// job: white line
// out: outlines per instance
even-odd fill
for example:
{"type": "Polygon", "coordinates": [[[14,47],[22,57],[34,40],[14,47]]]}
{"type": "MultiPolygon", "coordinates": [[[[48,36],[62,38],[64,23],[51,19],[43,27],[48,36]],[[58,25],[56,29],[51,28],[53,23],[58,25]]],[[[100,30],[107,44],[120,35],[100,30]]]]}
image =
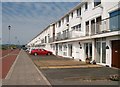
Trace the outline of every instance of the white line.
{"type": "Polygon", "coordinates": [[[12,73],[15,65],[18,59],[21,52],[22,51],[20,51],[16,59],[12,65],[8,73],[5,78],[6,79],[10,79],[12,73]]]}

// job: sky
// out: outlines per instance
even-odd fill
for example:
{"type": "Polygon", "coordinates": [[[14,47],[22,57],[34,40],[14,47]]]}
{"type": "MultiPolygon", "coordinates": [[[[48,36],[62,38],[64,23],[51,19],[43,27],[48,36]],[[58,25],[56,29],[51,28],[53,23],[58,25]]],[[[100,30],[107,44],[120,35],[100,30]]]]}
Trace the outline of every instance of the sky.
{"type": "Polygon", "coordinates": [[[8,27],[9,25],[11,26],[10,33],[10,43],[17,44],[26,44],[38,34],[46,27],[51,23],[58,20],[61,17],[66,13],[72,8],[76,6],[80,2],[2,2],[2,43],[5,44],[9,43],[9,31],[8,27]]]}

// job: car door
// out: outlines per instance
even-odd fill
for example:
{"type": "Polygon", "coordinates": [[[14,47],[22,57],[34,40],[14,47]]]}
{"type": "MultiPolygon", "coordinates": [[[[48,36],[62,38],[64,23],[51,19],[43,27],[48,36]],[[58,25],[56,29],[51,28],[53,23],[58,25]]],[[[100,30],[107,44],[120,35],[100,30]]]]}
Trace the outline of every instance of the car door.
{"type": "Polygon", "coordinates": [[[42,54],[42,50],[40,49],[38,49],[38,54],[41,55],[42,54]]]}

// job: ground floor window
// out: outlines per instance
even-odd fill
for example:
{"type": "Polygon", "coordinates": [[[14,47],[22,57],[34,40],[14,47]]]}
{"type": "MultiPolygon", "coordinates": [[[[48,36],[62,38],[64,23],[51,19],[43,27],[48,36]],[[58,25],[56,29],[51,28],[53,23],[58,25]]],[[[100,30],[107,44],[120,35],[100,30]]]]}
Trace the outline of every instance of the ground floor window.
{"type": "Polygon", "coordinates": [[[63,45],[63,55],[66,56],[67,56],[67,45],[63,45]]]}
{"type": "Polygon", "coordinates": [[[59,51],[62,51],[62,45],[59,45],[59,51]]]}

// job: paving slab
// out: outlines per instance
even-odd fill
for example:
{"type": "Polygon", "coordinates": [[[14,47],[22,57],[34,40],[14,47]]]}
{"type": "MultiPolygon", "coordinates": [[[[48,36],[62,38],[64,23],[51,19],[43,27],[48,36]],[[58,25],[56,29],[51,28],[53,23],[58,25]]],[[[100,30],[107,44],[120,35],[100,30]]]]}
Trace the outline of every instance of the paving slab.
{"type": "Polygon", "coordinates": [[[13,68],[12,72],[10,73],[9,74],[8,79],[7,77],[4,81],[3,79],[3,85],[50,85],[49,83],[40,72],[39,70],[39,73],[34,64],[27,54],[22,50],[21,51],[17,59],[14,67],[13,68]]]}

